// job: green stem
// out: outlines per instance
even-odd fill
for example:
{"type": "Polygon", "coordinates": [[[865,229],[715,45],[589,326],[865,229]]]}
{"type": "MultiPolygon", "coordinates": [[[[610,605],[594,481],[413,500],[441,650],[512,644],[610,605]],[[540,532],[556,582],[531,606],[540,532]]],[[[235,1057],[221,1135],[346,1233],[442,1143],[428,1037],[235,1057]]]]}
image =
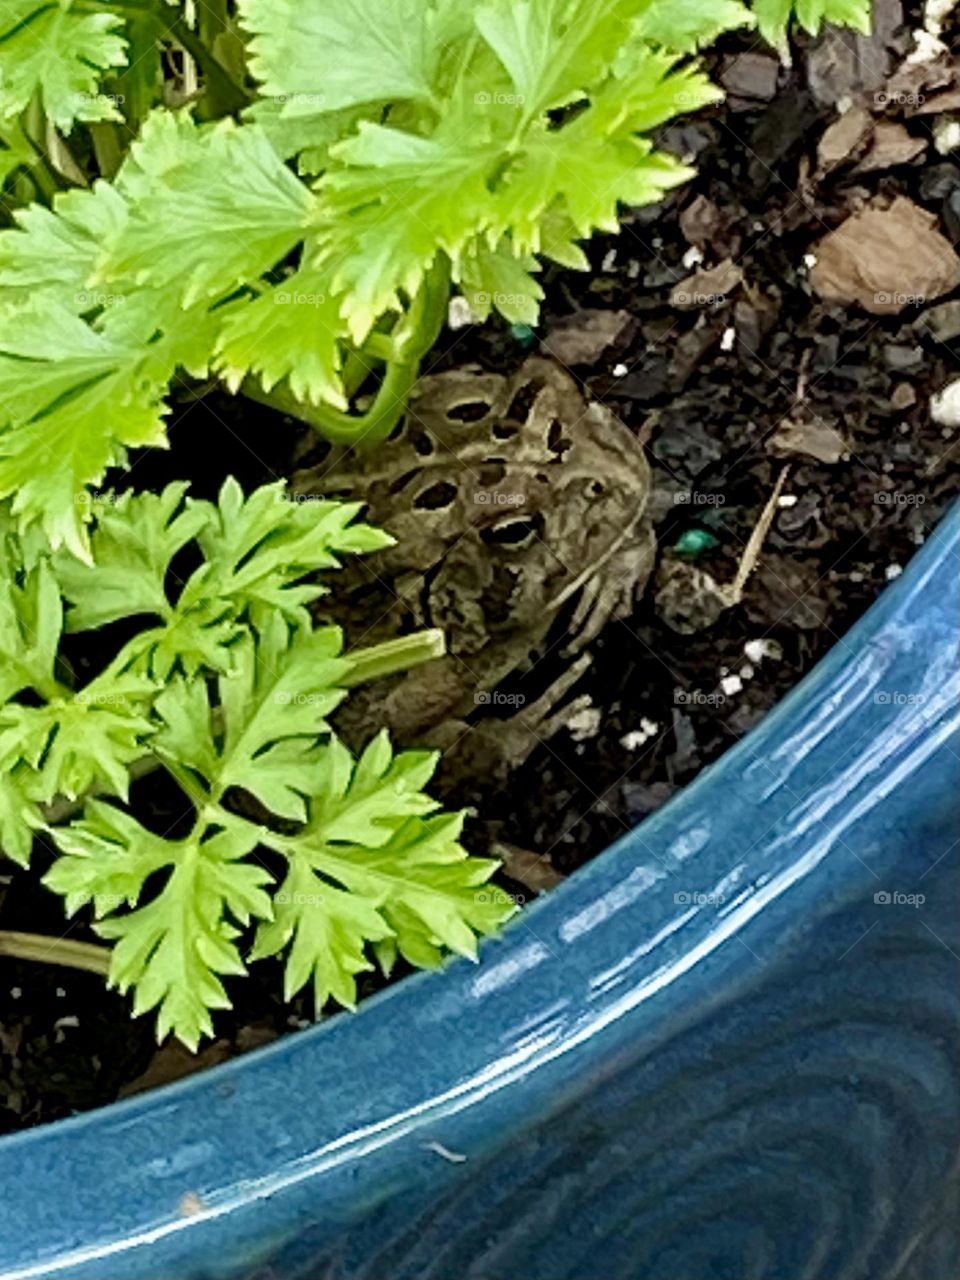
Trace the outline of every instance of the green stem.
{"type": "MultiPolygon", "coordinates": [[[[342,411],[325,404],[315,406],[300,400],[283,384],[268,392],[253,378],[246,379],[242,389],[249,398],[311,425],[332,443],[365,448],[384,440],[394,429],[406,410],[410,395],[417,381],[421,361],[435,343],[443,326],[449,294],[450,267],[445,255],[440,255],[406,314],[391,335],[375,334],[364,349],[372,355],[381,351],[389,353],[383,378],[370,408],[362,415],[342,411]]],[[[356,372],[351,364],[349,371],[352,379],[356,372]]]]}
{"type": "Polygon", "coordinates": [[[35,934],[11,931],[0,931],[0,955],[35,962],[54,964],[83,970],[108,977],[110,965],[110,949],[98,945],[35,934]]]}
{"type": "Polygon", "coordinates": [[[159,762],[177,783],[189,798],[199,814],[210,804],[212,798],[200,785],[189,770],[164,756],[160,756],[159,762]]]}
{"type": "Polygon", "coordinates": [[[100,175],[109,180],[115,176],[123,159],[123,151],[117,126],[114,122],[106,121],[91,124],[89,128],[100,175]]]}
{"type": "Polygon", "coordinates": [[[228,12],[227,0],[203,0],[199,7],[198,18],[198,28],[200,37],[206,46],[212,49],[215,38],[227,30],[228,12]]]}
{"type": "Polygon", "coordinates": [[[25,689],[29,688],[48,702],[71,699],[76,696],[77,691],[53,677],[39,679],[29,666],[20,660],[15,659],[10,662],[10,666],[23,682],[21,688],[25,689]]]}
{"type": "Polygon", "coordinates": [[[415,666],[443,656],[446,650],[444,633],[436,628],[393,639],[368,648],[350,652],[346,656],[352,664],[352,669],[340,682],[348,688],[376,679],[404,672],[415,666]]]}
{"type": "Polygon", "coordinates": [[[23,165],[41,198],[49,204],[60,189],[55,173],[47,158],[43,149],[27,133],[20,121],[13,121],[0,132],[0,138],[10,150],[19,152],[24,158],[23,165]]]}
{"type": "Polygon", "coordinates": [[[167,32],[193,59],[204,75],[210,118],[216,118],[239,111],[251,101],[251,96],[233,80],[227,71],[182,17],[178,17],[169,27],[167,32]]]}
{"type": "Polygon", "coordinates": [[[285,385],[279,385],[268,392],[253,378],[245,379],[242,390],[247,397],[308,424],[333,443],[356,446],[373,444],[387,437],[402,417],[411,391],[416,382],[419,366],[396,363],[388,367],[373,403],[365,414],[359,415],[338,410],[325,404],[314,406],[297,398],[285,385]]]}

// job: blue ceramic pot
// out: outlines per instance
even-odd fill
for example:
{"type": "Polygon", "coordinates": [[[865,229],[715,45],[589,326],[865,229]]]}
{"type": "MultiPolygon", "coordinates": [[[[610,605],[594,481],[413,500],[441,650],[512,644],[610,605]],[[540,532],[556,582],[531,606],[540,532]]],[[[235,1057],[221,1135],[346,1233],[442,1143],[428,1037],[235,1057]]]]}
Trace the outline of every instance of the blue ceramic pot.
{"type": "Polygon", "coordinates": [[[173,1087],[0,1142],[0,1276],[121,1280],[842,1280],[957,1280],[960,1129],[960,979],[958,661],[960,511],[954,511],[868,615],[761,725],[674,801],[527,912],[473,965],[408,980],[347,1015],[173,1087]]]}

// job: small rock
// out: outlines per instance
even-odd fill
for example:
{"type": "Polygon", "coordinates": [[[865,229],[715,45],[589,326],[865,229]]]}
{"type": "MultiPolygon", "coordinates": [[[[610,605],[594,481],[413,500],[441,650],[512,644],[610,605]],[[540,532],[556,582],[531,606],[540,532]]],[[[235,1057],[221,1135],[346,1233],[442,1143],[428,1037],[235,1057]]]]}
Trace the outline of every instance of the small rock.
{"type": "Polygon", "coordinates": [[[905,18],[900,0],[874,0],[870,36],[861,36],[849,30],[828,26],[819,39],[812,44],[807,55],[807,80],[815,100],[823,105],[834,105],[846,98],[874,92],[882,87],[893,69],[894,58],[891,48],[895,34],[905,18]]]}
{"type": "Polygon", "coordinates": [[[921,179],[920,190],[921,198],[925,201],[935,202],[943,200],[960,186],[960,171],[955,164],[947,163],[942,163],[926,168],[921,179]]]}
{"type": "Polygon", "coordinates": [[[599,360],[605,350],[615,342],[631,318],[629,312],[619,310],[583,309],[559,322],[548,333],[544,345],[554,358],[567,365],[594,364],[599,360]]]}
{"type": "Polygon", "coordinates": [[[659,732],[659,724],[643,717],[639,728],[628,732],[620,738],[620,742],[624,749],[630,751],[636,751],[659,732]]]}
{"type": "Polygon", "coordinates": [[[838,463],[849,450],[849,444],[840,432],[822,420],[788,419],[781,422],[769,443],[770,450],[777,455],[802,454],[828,465],[838,463]]]}
{"type": "Polygon", "coordinates": [[[953,428],[960,426],[960,377],[949,383],[932,398],[930,405],[931,416],[933,421],[941,426],[953,428]]]}
{"type": "Polygon", "coordinates": [[[927,145],[926,139],[912,135],[903,125],[895,122],[881,122],[876,125],[870,147],[866,155],[856,166],[852,173],[859,174],[876,171],[885,171],[912,162],[926,151],[927,145]]]}
{"type": "Polygon", "coordinates": [[[825,237],[816,248],[817,264],[811,274],[811,284],[824,301],[845,304],[856,303],[873,315],[895,315],[910,307],[939,297],[960,285],[960,261],[948,240],[935,228],[936,218],[905,197],[897,197],[888,209],[869,207],[847,219],[839,228],[825,237]]]}
{"type": "Polygon", "coordinates": [[[911,384],[902,381],[895,387],[890,399],[891,406],[895,409],[902,411],[913,407],[917,401],[917,393],[911,384]]]}
{"type": "Polygon", "coordinates": [[[682,232],[689,243],[694,246],[703,249],[713,241],[725,224],[719,208],[704,196],[699,194],[681,213],[679,221],[682,232]]]}
{"type": "Polygon", "coordinates": [[[892,371],[899,373],[920,372],[924,367],[924,354],[922,348],[893,344],[888,344],[883,346],[883,357],[886,367],[892,371]]]}
{"type": "Polygon", "coordinates": [[[933,131],[934,145],[938,153],[942,155],[950,155],[960,144],[960,121],[945,116],[938,119],[935,123],[933,131]]]}
{"type": "Polygon", "coordinates": [[[779,70],[779,61],[768,55],[746,52],[727,59],[720,73],[720,80],[726,90],[732,97],[744,100],[743,109],[751,109],[756,102],[769,102],[776,95],[779,70]]]}
{"type": "Polygon", "coordinates": [[[529,889],[534,896],[557,886],[565,878],[554,866],[548,853],[541,854],[500,841],[495,841],[491,847],[491,854],[501,860],[506,875],[529,889]]]}
{"type": "Polygon", "coordinates": [[[960,300],[951,300],[929,309],[919,318],[916,326],[927,330],[938,340],[942,342],[948,342],[960,336],[960,300]]]}
{"type": "Polygon", "coordinates": [[[744,600],[745,611],[750,621],[768,626],[787,626],[802,630],[816,630],[823,626],[829,615],[829,605],[819,593],[822,588],[821,576],[814,564],[796,559],[793,555],[765,552],[748,586],[744,600]]]}
{"type": "Polygon", "coordinates": [[[467,299],[460,295],[455,295],[449,300],[447,325],[451,331],[456,331],[477,323],[477,318],[473,312],[467,299]]]}
{"type": "Polygon", "coordinates": [[[949,195],[944,203],[942,214],[944,223],[949,236],[953,238],[954,244],[960,237],[960,191],[954,191],[949,195]]]}
{"type": "Polygon", "coordinates": [[[743,646],[745,655],[753,665],[759,665],[763,660],[768,658],[775,661],[780,661],[783,657],[783,651],[781,646],[777,641],[766,638],[747,641],[743,646]]]}
{"type": "Polygon", "coordinates": [[[885,577],[888,582],[894,581],[896,579],[903,573],[903,568],[900,564],[892,563],[885,568],[885,577]]]}
{"type": "Polygon", "coordinates": [[[730,675],[723,678],[720,682],[720,686],[723,693],[727,696],[732,696],[742,691],[743,687],[743,683],[741,679],[738,675],[730,675]]]}
{"type": "Polygon", "coordinates": [[[826,129],[818,145],[817,156],[820,169],[824,173],[834,168],[865,148],[873,128],[873,119],[869,112],[860,107],[854,107],[845,112],[826,129]]]}
{"type": "Polygon", "coordinates": [[[654,812],[668,800],[676,789],[674,785],[665,781],[658,781],[648,785],[634,782],[625,783],[622,788],[623,801],[630,820],[636,822],[654,812]]]}
{"type": "Polygon", "coordinates": [[[601,726],[602,720],[602,712],[598,707],[585,705],[579,710],[573,713],[566,722],[566,726],[570,735],[574,742],[581,742],[596,736],[601,726]]]}
{"type": "Polygon", "coordinates": [[[740,287],[745,276],[741,267],[728,258],[711,269],[701,270],[675,286],[670,297],[671,306],[682,308],[693,308],[707,306],[719,306],[740,287]]]}
{"type": "Polygon", "coordinates": [[[924,29],[931,34],[938,37],[942,34],[944,24],[957,5],[957,0],[925,0],[923,11],[923,21],[924,29]]]}

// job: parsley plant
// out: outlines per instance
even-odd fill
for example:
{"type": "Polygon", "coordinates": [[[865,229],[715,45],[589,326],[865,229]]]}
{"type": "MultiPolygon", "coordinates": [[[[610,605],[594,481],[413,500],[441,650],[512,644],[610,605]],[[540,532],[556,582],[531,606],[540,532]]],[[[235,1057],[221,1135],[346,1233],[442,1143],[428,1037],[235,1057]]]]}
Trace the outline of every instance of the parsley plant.
{"type": "MultiPolygon", "coordinates": [[[[285,500],[282,485],[265,486],[245,500],[234,481],[226,481],[217,504],[189,499],[185,485],[97,504],[90,565],[63,551],[52,556],[39,538],[20,538],[8,521],[0,541],[0,843],[9,857],[26,866],[36,831],[45,831],[60,851],[44,882],[64,897],[69,914],[91,903],[100,935],[112,943],[108,980],[122,991],[133,989],[135,1014],[156,1008],[158,1038],[171,1031],[191,1048],[212,1031],[210,1011],[230,1004],[221,979],[246,972],[237,940],[250,921],[259,922],[247,960],[283,955],[287,999],[311,982],[318,1011],[331,999],[350,1007],[356,1000],[356,974],[373,967],[368,950],[386,972],[399,954],[416,966],[436,966],[445,950],[474,956],[477,936],[493,932],[515,909],[507,896],[486,883],[497,863],[467,855],[458,840],[464,814],[443,813],[424,790],[437,764],[433,752],[395,752],[383,733],[356,759],[331,732],[328,717],[354,684],[438,655],[443,640],[430,631],[366,650],[346,651],[339,627],[312,625],[307,606],[325,591],[316,572],[334,570],[342,556],[374,551],[393,540],[357,519],[358,505],[330,501],[295,503],[285,500]],[[144,826],[129,804],[131,771],[152,764],[165,768],[181,789],[190,830],[176,837],[144,826]],[[123,622],[132,633],[105,668],[84,681],[73,675],[62,647],[64,635],[123,622]],[[182,583],[172,566],[186,549],[197,564],[182,583]],[[286,868],[278,878],[263,863],[265,849],[286,868]],[[80,814],[64,812],[63,799],[80,802],[80,814]]],[[[39,955],[38,947],[20,936],[21,954],[39,955]]],[[[47,959],[60,959],[57,941],[46,940],[47,959]]]]}

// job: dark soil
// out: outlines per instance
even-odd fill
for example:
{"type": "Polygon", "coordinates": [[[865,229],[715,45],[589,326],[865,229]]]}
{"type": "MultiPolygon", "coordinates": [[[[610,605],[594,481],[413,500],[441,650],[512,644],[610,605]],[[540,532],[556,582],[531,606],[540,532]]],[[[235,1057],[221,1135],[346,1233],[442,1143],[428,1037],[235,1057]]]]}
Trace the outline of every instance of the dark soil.
{"type": "MultiPolygon", "coordinates": [[[[492,804],[481,787],[448,778],[453,794],[482,811],[470,835],[479,852],[498,839],[541,856],[538,870],[567,874],[602,850],[740,739],[835,644],[914,554],[960,488],[960,431],[932,423],[929,398],[959,372],[960,339],[933,336],[918,305],[890,317],[824,305],[813,296],[804,259],[824,235],[872,197],[906,195],[937,216],[951,243],[960,238],[960,161],[933,150],[934,115],[888,114],[928,145],[908,164],[853,175],[853,161],[817,178],[816,148],[841,96],[877,90],[910,47],[892,6],[880,5],[890,36],[860,49],[847,68],[816,45],[797,54],[793,70],[776,70],[749,40],[729,40],[711,61],[737,95],[723,109],[666,132],[665,144],[696,159],[700,177],[662,205],[633,213],[620,235],[590,245],[592,273],[547,273],[547,300],[541,332],[528,338],[497,324],[445,333],[430,363],[432,371],[474,361],[499,371],[515,367],[538,341],[549,354],[562,331],[581,324],[583,310],[623,310],[630,319],[611,347],[573,372],[647,441],[655,476],[654,515],[662,554],[680,545],[720,582],[732,581],[744,545],[785,463],[791,463],[782,503],[742,604],[700,634],[680,636],[659,617],[651,588],[629,622],[611,624],[592,649],[596,659],[575,693],[589,693],[600,716],[581,741],[565,731],[537,750],[492,804]],[[669,302],[672,290],[692,274],[691,239],[698,241],[705,269],[731,257],[743,271],[744,283],[723,302],[680,311],[669,302]],[[750,661],[744,646],[767,641],[768,656],[750,661]],[[831,452],[835,460],[820,462],[802,449],[831,452]]],[[[308,1000],[282,1005],[279,965],[261,964],[233,990],[237,1008],[217,1018],[218,1041],[197,1060],[170,1046],[156,1054],[149,1018],[130,1023],[123,1000],[104,991],[99,978],[4,960],[0,988],[0,1131],[53,1120],[234,1054],[308,1023],[308,1000]]],[[[196,492],[212,496],[229,470],[248,487],[289,473],[302,444],[271,415],[217,393],[178,404],[170,454],[152,454],[135,466],[132,481],[141,488],[190,474],[196,492]]],[[[14,872],[0,880],[0,927],[62,934],[61,904],[28,876],[14,872]]],[[[557,649],[530,677],[540,691],[561,668],[557,649]]],[[[139,784],[160,814],[166,801],[156,782],[139,784]]],[[[506,882],[521,895],[531,893],[519,880],[506,882]]]]}

